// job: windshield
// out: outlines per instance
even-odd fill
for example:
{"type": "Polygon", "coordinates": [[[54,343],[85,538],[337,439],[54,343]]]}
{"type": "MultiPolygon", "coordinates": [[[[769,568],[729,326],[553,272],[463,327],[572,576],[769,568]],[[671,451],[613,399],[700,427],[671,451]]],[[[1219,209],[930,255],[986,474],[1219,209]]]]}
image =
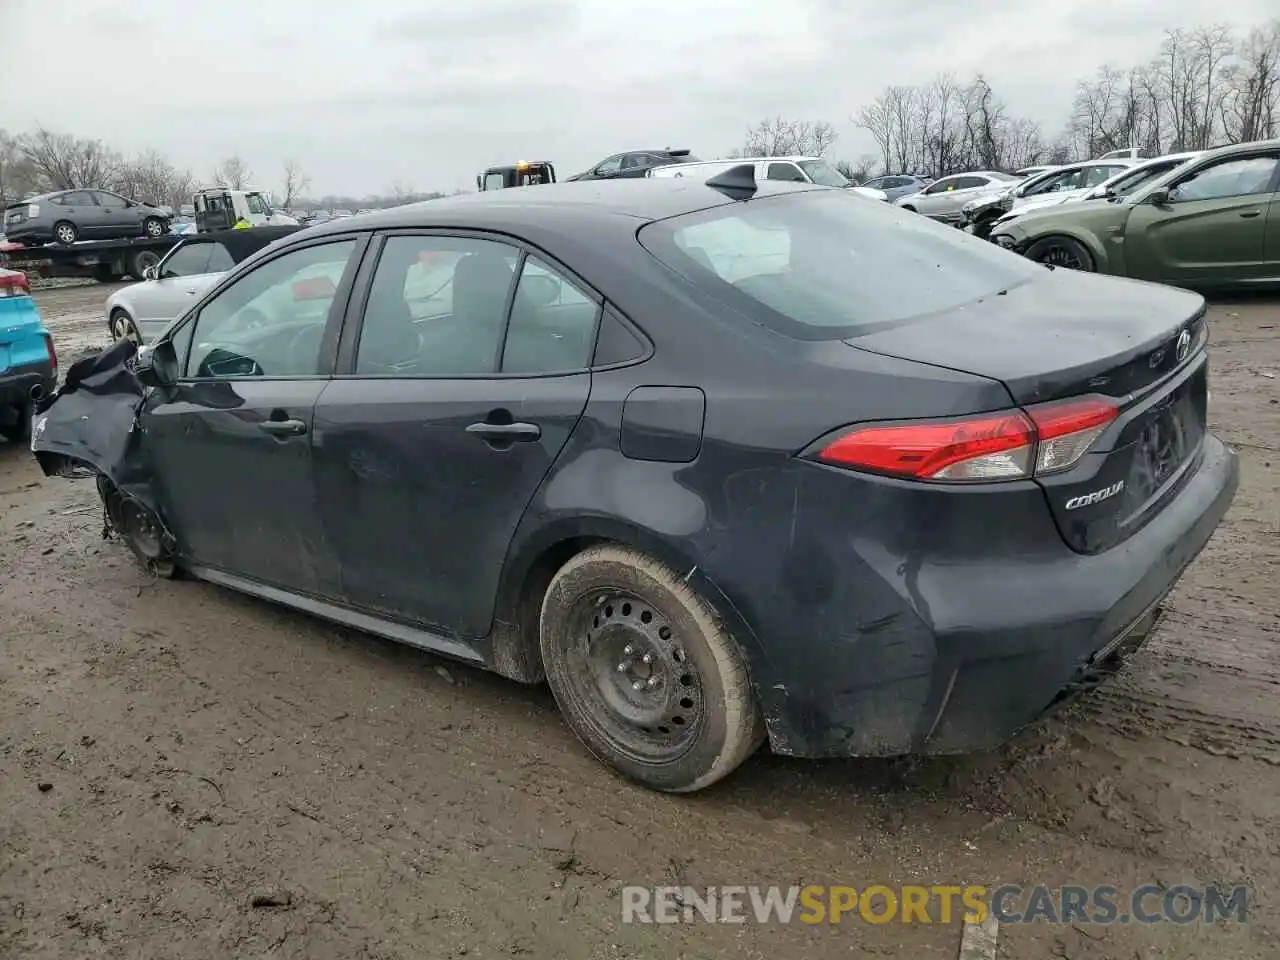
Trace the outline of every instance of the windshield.
{"type": "Polygon", "coordinates": [[[1143,167],[1122,174],[1103,184],[1102,188],[1108,195],[1116,197],[1126,197],[1141,187],[1155,179],[1162,176],[1185,161],[1178,161],[1161,164],[1155,164],[1149,167],[1143,167]]]}
{"type": "Polygon", "coordinates": [[[823,160],[799,160],[798,165],[808,176],[813,183],[821,185],[836,187],[845,187],[851,185],[851,181],[823,160]]]}
{"type": "Polygon", "coordinates": [[[868,332],[876,326],[957,307],[1041,276],[1044,268],[987,242],[889,205],[870,204],[844,191],[810,191],[718,207],[649,224],[638,233],[641,244],[667,266],[756,321],[797,339],[837,339],[868,332]]]}
{"type": "Polygon", "coordinates": [[[484,190],[489,191],[503,188],[505,184],[505,178],[503,174],[499,173],[488,173],[484,179],[484,190]]]}

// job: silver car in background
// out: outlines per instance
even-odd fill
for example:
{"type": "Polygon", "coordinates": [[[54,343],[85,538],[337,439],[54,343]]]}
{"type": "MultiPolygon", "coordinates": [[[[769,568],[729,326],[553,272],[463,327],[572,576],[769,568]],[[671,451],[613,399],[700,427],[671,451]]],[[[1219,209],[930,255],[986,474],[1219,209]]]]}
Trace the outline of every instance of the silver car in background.
{"type": "Polygon", "coordinates": [[[298,226],[266,226],[242,230],[227,230],[191,235],[172,247],[156,267],[148,269],[146,280],[120,288],[109,296],[104,307],[108,328],[113,340],[128,339],[139,345],[150,343],[176,319],[181,316],[232,267],[279,239],[298,230],[298,226]]]}
{"type": "Polygon", "coordinates": [[[104,190],[78,189],[43,194],[4,208],[2,230],[9,241],[32,245],[50,243],[71,244],[81,240],[116,239],[143,236],[157,238],[169,233],[170,217],[159,207],[126,198],[104,190]]]}
{"type": "Polygon", "coordinates": [[[997,171],[973,171],[940,178],[917,193],[902,197],[895,201],[896,205],[906,210],[919,213],[937,220],[954,224],[960,220],[965,203],[981,195],[1006,189],[1019,180],[1015,176],[997,171]]]}

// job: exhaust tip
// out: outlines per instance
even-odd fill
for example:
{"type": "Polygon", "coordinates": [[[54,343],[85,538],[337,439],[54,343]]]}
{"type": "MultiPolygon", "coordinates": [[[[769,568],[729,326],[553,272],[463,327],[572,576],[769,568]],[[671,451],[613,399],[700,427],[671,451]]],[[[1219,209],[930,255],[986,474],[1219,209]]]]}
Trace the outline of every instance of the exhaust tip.
{"type": "Polygon", "coordinates": [[[30,399],[33,401],[38,401],[44,398],[45,394],[45,387],[41,384],[34,384],[30,391],[30,399]]]}

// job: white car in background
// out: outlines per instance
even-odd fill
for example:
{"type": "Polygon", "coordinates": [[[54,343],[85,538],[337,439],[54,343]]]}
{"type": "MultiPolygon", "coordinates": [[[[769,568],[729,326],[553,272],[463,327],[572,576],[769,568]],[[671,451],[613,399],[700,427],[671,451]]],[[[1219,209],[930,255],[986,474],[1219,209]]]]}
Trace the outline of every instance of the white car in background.
{"type": "Polygon", "coordinates": [[[186,313],[230,269],[259,250],[297,230],[297,226],[285,225],[194,234],[185,238],[169,250],[156,267],[147,268],[145,280],[118,289],[109,296],[104,306],[107,324],[112,340],[129,339],[139,345],[150,343],[178,317],[186,313]]]}
{"type": "Polygon", "coordinates": [[[905,210],[918,213],[946,223],[955,224],[961,220],[964,205],[971,200],[1003,191],[1015,186],[1021,182],[1016,176],[998,171],[973,171],[939,178],[917,193],[902,197],[895,201],[895,205],[905,210]]]}
{"type": "Polygon", "coordinates": [[[857,186],[822,158],[806,156],[746,158],[728,160],[700,161],[651,167],[645,175],[652,178],[675,178],[692,177],[704,180],[730,169],[747,164],[755,165],[755,179],[812,183],[826,186],[846,188],[862,196],[881,201],[887,200],[887,194],[879,190],[857,186]]]}
{"type": "MultiPolygon", "coordinates": [[[[1140,161],[1132,161],[1108,178],[1086,189],[1051,191],[1029,198],[1022,204],[1015,202],[1011,209],[1003,213],[990,223],[990,229],[1005,224],[1028,211],[1062,203],[1114,198],[1127,196],[1140,187],[1199,156],[1200,150],[1175,153],[1140,161]]],[[[1125,161],[1100,161],[1088,162],[1096,168],[1107,164],[1125,161]]]]}

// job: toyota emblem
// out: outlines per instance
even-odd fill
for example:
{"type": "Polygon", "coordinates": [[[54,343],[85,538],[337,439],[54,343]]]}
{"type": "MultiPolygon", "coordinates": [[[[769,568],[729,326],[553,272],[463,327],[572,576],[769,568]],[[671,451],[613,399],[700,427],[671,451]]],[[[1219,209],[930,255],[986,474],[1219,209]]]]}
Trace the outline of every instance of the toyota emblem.
{"type": "Polygon", "coordinates": [[[1184,329],[1177,338],[1175,352],[1177,362],[1182,362],[1188,355],[1191,343],[1191,335],[1189,331],[1184,329]]]}

